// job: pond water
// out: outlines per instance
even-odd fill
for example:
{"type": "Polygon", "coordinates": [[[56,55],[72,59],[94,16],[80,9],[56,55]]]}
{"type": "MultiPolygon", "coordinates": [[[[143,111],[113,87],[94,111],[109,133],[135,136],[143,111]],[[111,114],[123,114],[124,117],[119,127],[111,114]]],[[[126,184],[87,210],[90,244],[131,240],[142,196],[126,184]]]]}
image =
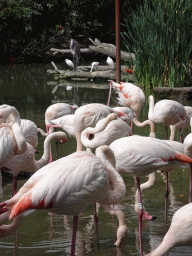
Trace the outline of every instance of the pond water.
{"type": "MultiPolygon", "coordinates": [[[[84,82],[68,82],[60,80],[55,80],[52,74],[47,74],[47,69],[52,69],[51,64],[34,64],[26,65],[22,64],[13,66],[0,66],[0,86],[1,90],[0,99],[0,104],[8,104],[16,107],[20,114],[21,118],[26,118],[35,122],[37,126],[45,130],[44,116],[46,108],[55,102],[63,102],[81,105],[94,102],[107,103],[109,83],[95,80],[90,83],[84,82]]],[[[110,216],[99,205],[99,248],[97,247],[95,229],[93,218],[93,207],[91,206],[85,210],[79,220],[76,247],[76,255],[88,255],[93,256],[100,255],[104,256],[109,255],[122,256],[135,255],[139,255],[138,220],[137,214],[134,210],[134,197],[136,190],[136,185],[133,178],[128,175],[123,175],[127,188],[127,192],[126,196],[119,206],[124,213],[129,232],[120,248],[112,247],[116,237],[116,233],[118,225],[117,219],[110,216]]],[[[70,250],[72,226],[72,216],[55,215],[43,210],[38,210],[30,214],[26,215],[20,227],[16,233],[6,238],[0,239],[0,255],[29,255],[53,255],[58,256],[70,254],[70,250]]],[[[143,247],[145,255],[156,248],[163,238],[168,229],[174,212],[182,206],[188,203],[189,187],[189,180],[190,174],[189,170],[175,170],[170,175],[170,190],[168,212],[168,220],[164,221],[164,202],[165,184],[163,174],[157,172],[157,180],[154,186],[150,189],[144,192],[143,198],[145,207],[149,213],[158,217],[153,221],[143,221],[143,247]]],[[[76,150],[76,142],[74,138],[69,138],[66,144],[59,146],[59,157],[65,156],[76,150]]],[[[4,194],[3,201],[10,198],[12,186],[11,180],[5,174],[3,188],[4,194]]],[[[192,247],[185,247],[178,247],[171,250],[168,255],[192,255],[192,247]]],[[[148,97],[151,92],[146,92],[146,103],[140,114],[139,120],[143,120],[147,119],[148,109],[148,97]]],[[[159,125],[155,125],[156,138],[166,139],[164,126],[159,125]]],[[[39,152],[36,159],[40,159],[43,153],[43,144],[44,138],[39,134],[39,143],[37,149],[39,152]]],[[[134,133],[149,136],[149,127],[140,128],[134,127],[134,133]]],[[[17,186],[22,187],[26,180],[21,175],[17,186]]],[[[113,94],[110,105],[112,107],[117,105],[116,97],[113,94]]],[[[62,63],[57,65],[61,70],[67,67],[62,63]]],[[[56,159],[55,150],[54,151],[55,144],[52,142],[53,154],[54,159],[56,159]]],[[[192,106],[192,102],[185,101],[181,104],[192,106]]],[[[142,177],[141,183],[146,181],[148,177],[142,177]]],[[[179,140],[178,134],[176,139],[179,140]]]]}

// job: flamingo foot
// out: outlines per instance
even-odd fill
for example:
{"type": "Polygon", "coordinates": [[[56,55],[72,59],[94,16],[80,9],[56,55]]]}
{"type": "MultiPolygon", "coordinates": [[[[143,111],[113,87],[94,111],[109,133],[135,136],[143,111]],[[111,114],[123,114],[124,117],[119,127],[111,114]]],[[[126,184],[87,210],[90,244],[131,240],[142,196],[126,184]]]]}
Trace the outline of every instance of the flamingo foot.
{"type": "Polygon", "coordinates": [[[154,220],[158,218],[156,216],[152,216],[150,215],[146,212],[147,213],[143,213],[143,218],[149,220],[154,220]]]}

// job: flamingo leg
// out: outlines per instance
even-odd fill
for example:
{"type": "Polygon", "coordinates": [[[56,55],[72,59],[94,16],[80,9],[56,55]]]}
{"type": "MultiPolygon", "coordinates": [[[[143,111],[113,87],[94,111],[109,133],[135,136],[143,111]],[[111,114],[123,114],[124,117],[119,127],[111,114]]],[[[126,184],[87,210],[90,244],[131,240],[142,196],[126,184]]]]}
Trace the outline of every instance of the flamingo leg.
{"type": "Polygon", "coordinates": [[[94,219],[96,230],[97,245],[98,248],[99,246],[99,238],[98,223],[98,217],[96,207],[96,202],[94,205],[94,219]]]}
{"type": "Polygon", "coordinates": [[[168,130],[168,126],[165,126],[166,132],[167,140],[169,140],[168,130]]]}
{"type": "Polygon", "coordinates": [[[138,216],[139,220],[139,231],[140,247],[140,252],[141,256],[143,256],[142,240],[142,224],[143,210],[142,197],[140,187],[140,178],[138,177],[136,177],[138,190],[139,194],[139,212],[138,216]]]}
{"type": "Polygon", "coordinates": [[[16,194],[17,190],[17,179],[16,181],[17,177],[15,176],[13,176],[13,183],[12,181],[13,184],[11,197],[12,197],[16,194]]]}
{"type": "Polygon", "coordinates": [[[76,237],[77,230],[78,220],[78,216],[74,216],[73,219],[73,230],[72,237],[71,252],[71,256],[75,256],[75,251],[76,237]]]}
{"type": "Polygon", "coordinates": [[[109,106],[110,102],[111,95],[112,87],[112,83],[114,82],[110,81],[109,93],[108,97],[107,106],[109,106]]]}
{"type": "Polygon", "coordinates": [[[180,142],[183,143],[183,136],[181,128],[180,131],[180,142]]]}
{"type": "Polygon", "coordinates": [[[167,220],[167,206],[168,202],[169,188],[168,184],[169,182],[169,175],[167,171],[166,173],[166,185],[165,200],[165,220],[167,220]]]}

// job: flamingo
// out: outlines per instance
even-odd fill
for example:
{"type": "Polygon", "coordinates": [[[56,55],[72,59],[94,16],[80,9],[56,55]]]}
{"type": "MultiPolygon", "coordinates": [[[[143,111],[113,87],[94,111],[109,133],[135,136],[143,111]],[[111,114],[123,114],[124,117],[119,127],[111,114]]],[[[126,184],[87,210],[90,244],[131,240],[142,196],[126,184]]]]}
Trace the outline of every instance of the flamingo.
{"type": "Polygon", "coordinates": [[[121,118],[124,120],[126,120],[128,119],[126,115],[120,112],[115,111],[114,109],[107,106],[103,104],[97,103],[90,103],[92,104],[87,104],[80,107],[75,111],[74,116],[74,129],[77,145],[77,151],[84,150],[84,147],[81,141],[81,133],[85,128],[90,127],[94,127],[99,120],[105,117],[111,113],[115,113],[121,118]]]}
{"type": "MultiPolygon", "coordinates": [[[[20,127],[20,117],[19,113],[16,109],[15,107],[5,105],[0,107],[0,146],[1,144],[0,151],[0,168],[2,167],[15,155],[23,154],[27,149],[27,144],[25,138],[22,133],[20,127]],[[4,123],[11,115],[12,117],[12,122],[8,124],[4,123]]],[[[2,177],[0,172],[0,194],[1,198],[3,196],[2,183],[2,177]]]]}
{"type": "Polygon", "coordinates": [[[187,118],[186,111],[183,105],[176,101],[172,100],[164,99],[159,101],[154,105],[154,98],[151,94],[149,97],[149,109],[148,116],[149,120],[150,120],[155,123],[160,123],[164,125],[166,129],[167,137],[167,141],[168,139],[168,131],[167,127],[170,125],[174,125],[182,120],[184,121],[187,118]]]}
{"type": "MultiPolygon", "coordinates": [[[[21,119],[20,127],[21,131],[24,136],[26,140],[26,142],[30,143],[36,151],[36,148],[38,144],[38,132],[42,133],[41,132],[41,129],[37,127],[37,126],[33,121],[26,119],[21,119]]],[[[13,121],[13,117],[11,116],[10,115],[8,119],[7,117],[6,123],[11,123],[13,121]]],[[[7,107],[10,107],[10,105],[5,104],[0,106],[0,110],[1,108],[3,109],[7,107]]]]}
{"type": "Polygon", "coordinates": [[[17,155],[12,157],[9,162],[8,162],[3,166],[2,170],[7,171],[13,175],[13,183],[12,196],[16,193],[17,187],[17,181],[16,183],[17,176],[20,172],[22,169],[22,171],[31,172],[35,172],[42,167],[49,163],[50,158],[50,154],[51,140],[54,139],[62,140],[63,143],[66,142],[67,138],[65,133],[63,132],[54,132],[47,136],[44,142],[44,153],[40,160],[35,160],[35,153],[32,146],[28,143],[27,144],[27,149],[24,154],[17,155]]]}
{"type": "Polygon", "coordinates": [[[129,119],[127,123],[129,123],[127,124],[131,123],[131,130],[132,128],[133,118],[137,117],[136,116],[136,115],[132,109],[128,107],[113,107],[114,110],[115,108],[115,110],[123,113],[127,115],[129,119]]]}
{"type": "MultiPolygon", "coordinates": [[[[182,136],[182,131],[185,127],[187,129],[191,126],[190,123],[190,117],[192,114],[192,107],[188,106],[184,106],[188,118],[184,121],[182,120],[174,125],[170,125],[170,138],[168,139],[173,140],[174,140],[176,131],[178,128],[181,132],[180,136],[182,136]]],[[[183,142],[183,138],[181,138],[181,142],[183,142]]]]}
{"type": "Polygon", "coordinates": [[[100,120],[99,120],[94,128],[90,127],[89,127],[82,131],[81,136],[81,141],[83,145],[87,148],[96,148],[102,145],[109,145],[115,140],[119,138],[132,135],[132,132],[130,126],[120,118],[117,118],[117,115],[114,113],[110,113],[107,117],[100,120]]]}
{"type": "Polygon", "coordinates": [[[132,135],[134,136],[124,137],[116,140],[109,145],[110,148],[114,153],[116,161],[116,168],[118,172],[125,172],[130,174],[136,176],[137,184],[139,195],[140,210],[139,211],[139,221],[140,243],[140,249],[141,255],[143,255],[142,246],[142,225],[143,209],[141,193],[140,186],[140,176],[145,176],[153,172],[164,168],[168,166],[182,166],[182,168],[184,164],[192,164],[192,159],[181,153],[177,151],[173,148],[163,141],[155,138],[141,136],[137,135],[132,135]]]}
{"type": "Polygon", "coordinates": [[[98,67],[99,63],[100,62],[92,62],[91,68],[90,72],[91,72],[98,67]]]}
{"type": "Polygon", "coordinates": [[[126,193],[126,188],[122,178],[115,169],[115,160],[113,152],[109,148],[109,147],[105,145],[96,149],[96,155],[86,151],[79,151],[57,160],[43,167],[33,174],[29,179],[12,198],[0,204],[1,213],[8,211],[10,214],[8,219],[12,219],[30,209],[51,209],[51,211],[55,213],[74,216],[74,223],[71,250],[71,256],[74,256],[75,252],[75,242],[77,226],[78,216],[86,207],[97,202],[103,204],[111,205],[112,204],[118,204],[124,197],[126,193]]]}
{"type": "MultiPolygon", "coordinates": [[[[52,127],[58,128],[62,128],[66,133],[67,131],[68,136],[71,137],[75,137],[74,128],[74,114],[68,114],[70,115],[65,115],[60,117],[56,119],[52,119],[52,125],[47,125],[47,128],[52,127]]],[[[45,136],[46,136],[49,134],[44,132],[44,133],[41,134],[45,136]]]]}
{"type": "Polygon", "coordinates": [[[162,242],[155,250],[145,256],[162,256],[164,255],[174,247],[178,246],[182,246],[191,245],[192,243],[192,203],[188,203],[190,204],[185,205],[178,210],[177,210],[173,216],[170,227],[168,231],[164,237],[162,242]]]}
{"type": "MultiPolygon", "coordinates": [[[[78,106],[76,105],[70,105],[66,103],[57,103],[50,105],[45,112],[45,123],[47,128],[47,125],[53,124],[52,121],[54,119],[56,119],[62,116],[71,114],[74,110],[78,108],[78,106]]],[[[50,129],[46,131],[50,133],[54,131],[54,128],[50,128],[52,129],[50,129]]]]}
{"type": "Polygon", "coordinates": [[[146,125],[150,125],[150,137],[155,137],[154,129],[154,125],[152,121],[148,120],[146,120],[143,122],[142,123],[138,121],[138,116],[145,102],[145,95],[143,91],[137,86],[131,83],[125,83],[121,82],[120,84],[116,83],[113,81],[111,81],[110,84],[117,90],[118,96],[118,101],[121,106],[125,106],[130,108],[135,112],[136,116],[133,120],[134,124],[139,127],[142,127],[146,125]]]}

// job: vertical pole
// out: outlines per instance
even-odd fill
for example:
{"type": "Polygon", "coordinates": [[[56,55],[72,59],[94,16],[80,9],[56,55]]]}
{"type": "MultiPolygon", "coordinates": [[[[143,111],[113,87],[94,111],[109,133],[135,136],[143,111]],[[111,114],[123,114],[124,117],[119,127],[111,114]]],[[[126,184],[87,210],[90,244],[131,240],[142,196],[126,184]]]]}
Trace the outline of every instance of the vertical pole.
{"type": "Polygon", "coordinates": [[[115,26],[116,42],[116,82],[119,83],[120,83],[121,79],[121,68],[120,61],[121,63],[120,50],[120,7],[119,0],[115,0],[115,26]]]}

